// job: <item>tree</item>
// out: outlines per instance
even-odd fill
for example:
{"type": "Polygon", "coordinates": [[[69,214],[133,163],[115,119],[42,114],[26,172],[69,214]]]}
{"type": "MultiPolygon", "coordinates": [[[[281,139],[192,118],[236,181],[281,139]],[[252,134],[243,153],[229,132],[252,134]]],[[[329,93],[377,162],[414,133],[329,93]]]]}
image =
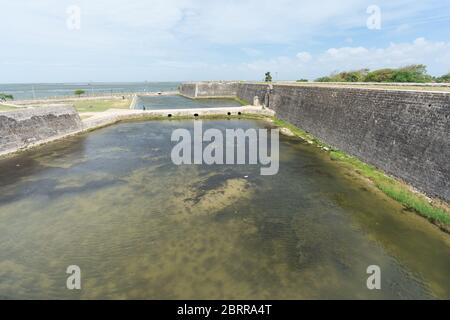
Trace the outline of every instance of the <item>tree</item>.
{"type": "Polygon", "coordinates": [[[322,77],[315,80],[318,82],[360,82],[364,81],[364,80],[367,75],[369,71],[368,69],[360,69],[362,70],[347,71],[338,73],[334,72],[330,76],[322,77]]]}
{"type": "Polygon", "coordinates": [[[12,100],[14,99],[13,95],[9,94],[0,93],[0,101],[12,100]]]}
{"type": "Polygon", "coordinates": [[[266,72],[265,75],[265,82],[272,82],[272,77],[270,72],[266,72]]]}
{"type": "Polygon", "coordinates": [[[395,72],[394,77],[392,82],[408,82],[423,83],[430,82],[434,79],[429,75],[427,73],[427,66],[420,64],[416,65],[412,65],[397,69],[395,72]]]}
{"type": "Polygon", "coordinates": [[[342,79],[342,81],[347,82],[363,82],[369,71],[368,69],[362,69],[360,70],[351,71],[347,72],[343,72],[339,74],[342,79]]]}
{"type": "Polygon", "coordinates": [[[316,79],[315,81],[318,82],[332,82],[334,81],[332,77],[330,76],[324,76],[326,77],[321,77],[316,79]]]}
{"type": "Polygon", "coordinates": [[[427,66],[420,64],[394,69],[392,68],[388,68],[371,71],[368,69],[364,69],[353,71],[348,71],[337,73],[333,73],[329,76],[317,79],[316,81],[321,82],[385,82],[412,83],[422,83],[431,82],[435,79],[427,73],[427,66]]]}
{"type": "Polygon", "coordinates": [[[390,69],[386,68],[387,69],[383,69],[375,70],[373,71],[368,73],[365,79],[366,82],[393,82],[395,71],[394,69],[390,69]]]}
{"type": "Polygon", "coordinates": [[[78,90],[75,90],[74,94],[79,97],[80,96],[86,93],[85,92],[85,91],[81,89],[76,89],[78,90]]]}

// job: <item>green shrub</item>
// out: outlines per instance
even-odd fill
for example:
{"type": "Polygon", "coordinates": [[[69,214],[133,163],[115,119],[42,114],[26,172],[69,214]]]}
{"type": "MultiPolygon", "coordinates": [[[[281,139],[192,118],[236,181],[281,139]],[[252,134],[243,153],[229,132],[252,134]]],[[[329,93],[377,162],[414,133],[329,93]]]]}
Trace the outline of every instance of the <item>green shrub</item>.
{"type": "Polygon", "coordinates": [[[322,77],[315,80],[317,82],[333,82],[333,79],[331,77],[327,76],[326,77],[322,77]]]}
{"type": "Polygon", "coordinates": [[[395,70],[394,75],[393,82],[408,82],[423,83],[430,82],[434,79],[429,75],[427,73],[427,69],[425,65],[413,65],[405,67],[395,70]]]}
{"type": "Polygon", "coordinates": [[[436,78],[436,82],[443,83],[450,83],[450,73],[447,74],[440,77],[436,78]]]}
{"type": "MultiPolygon", "coordinates": [[[[322,82],[386,82],[409,83],[420,83],[431,82],[433,81],[433,77],[427,74],[427,69],[425,65],[417,64],[419,65],[412,65],[396,69],[388,68],[371,71],[369,69],[365,69],[331,74],[330,76],[320,78],[315,81],[322,82]]],[[[442,76],[442,83],[446,79],[442,76]]],[[[450,77],[448,74],[447,82],[450,77]]]]}
{"type": "Polygon", "coordinates": [[[379,69],[381,70],[376,70],[368,73],[365,79],[365,82],[392,82],[395,74],[395,70],[393,69],[379,69]]]}
{"type": "Polygon", "coordinates": [[[348,71],[349,72],[334,73],[329,76],[319,78],[315,81],[320,82],[363,82],[369,70],[367,69],[360,69],[362,70],[348,71]]]}

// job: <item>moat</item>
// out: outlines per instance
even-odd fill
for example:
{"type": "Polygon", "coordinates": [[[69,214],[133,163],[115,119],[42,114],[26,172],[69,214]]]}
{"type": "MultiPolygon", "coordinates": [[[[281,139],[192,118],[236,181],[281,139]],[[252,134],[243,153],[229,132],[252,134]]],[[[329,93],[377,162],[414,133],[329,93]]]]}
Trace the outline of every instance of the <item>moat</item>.
{"type": "MultiPolygon", "coordinates": [[[[222,166],[193,165],[177,166],[171,162],[171,132],[179,128],[193,129],[193,120],[179,121],[155,121],[122,123],[58,142],[0,161],[0,298],[9,299],[328,299],[340,298],[361,299],[450,299],[450,238],[428,222],[403,208],[356,175],[329,159],[327,154],[297,138],[280,136],[280,172],[274,176],[261,176],[258,166],[244,165],[222,166]],[[82,273],[82,291],[66,290],[66,267],[78,264],[82,273]],[[382,289],[370,291],[366,285],[369,265],[381,266],[382,289]]],[[[252,120],[204,120],[204,129],[264,128],[271,126],[267,122],[252,120]]]]}

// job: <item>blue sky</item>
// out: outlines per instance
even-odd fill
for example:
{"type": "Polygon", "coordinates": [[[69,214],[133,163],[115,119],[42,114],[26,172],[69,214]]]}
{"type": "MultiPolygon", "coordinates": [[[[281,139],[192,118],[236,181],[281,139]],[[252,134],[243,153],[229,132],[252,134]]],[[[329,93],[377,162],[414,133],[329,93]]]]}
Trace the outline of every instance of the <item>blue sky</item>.
{"type": "Polygon", "coordinates": [[[0,83],[118,81],[144,81],[227,80],[237,79],[260,80],[266,71],[271,71],[278,80],[312,79],[335,71],[362,68],[396,67],[414,63],[428,64],[430,74],[439,75],[450,72],[450,1],[434,0],[410,1],[402,0],[379,1],[353,0],[326,0],[314,1],[292,0],[127,0],[70,0],[15,0],[2,2],[0,65],[0,83]],[[373,13],[366,10],[373,4],[380,9],[381,29],[368,29],[367,24],[373,13]],[[79,28],[70,28],[70,6],[76,6],[80,11],[79,28]]]}

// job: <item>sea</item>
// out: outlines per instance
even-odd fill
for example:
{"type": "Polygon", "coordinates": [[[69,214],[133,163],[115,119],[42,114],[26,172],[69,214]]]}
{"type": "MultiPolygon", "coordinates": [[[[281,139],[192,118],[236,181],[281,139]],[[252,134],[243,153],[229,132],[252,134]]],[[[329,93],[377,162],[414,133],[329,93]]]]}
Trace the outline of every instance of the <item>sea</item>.
{"type": "Polygon", "coordinates": [[[160,92],[175,91],[181,83],[179,82],[130,82],[102,83],[97,82],[93,83],[40,83],[18,84],[0,84],[0,93],[13,95],[14,100],[23,100],[68,97],[74,96],[76,90],[85,90],[85,96],[95,96],[109,94],[134,93],[143,92],[160,92]]]}

